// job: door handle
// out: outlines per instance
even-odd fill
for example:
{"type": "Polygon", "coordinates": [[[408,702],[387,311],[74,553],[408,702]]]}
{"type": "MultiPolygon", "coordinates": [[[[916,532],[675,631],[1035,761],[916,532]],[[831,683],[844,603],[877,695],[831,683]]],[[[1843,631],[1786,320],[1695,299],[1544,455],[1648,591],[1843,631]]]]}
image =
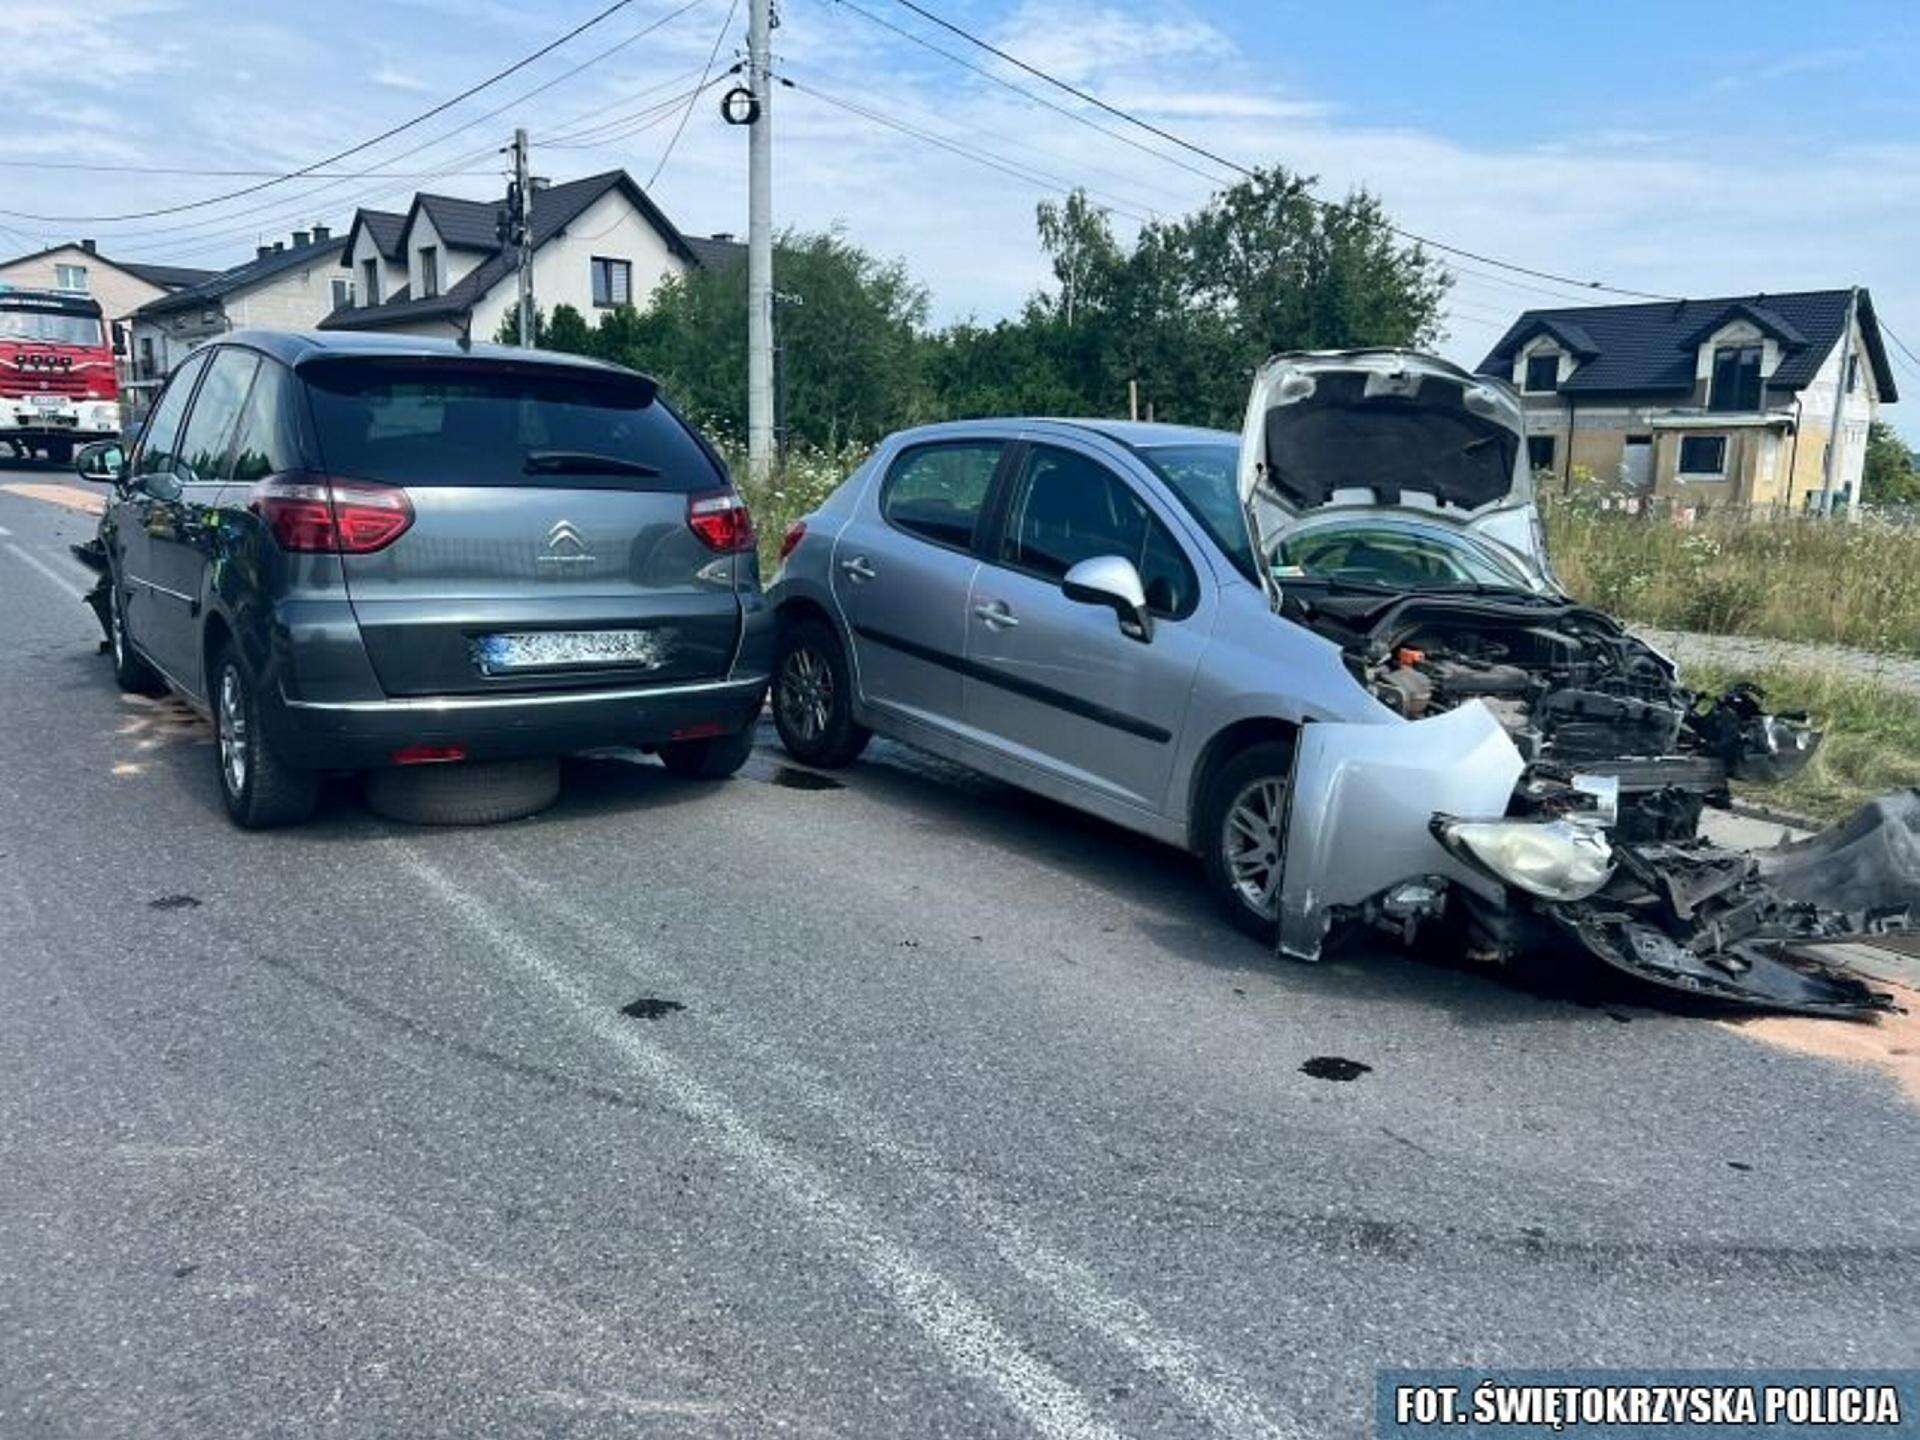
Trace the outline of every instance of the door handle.
{"type": "Polygon", "coordinates": [[[996,601],[975,606],[974,614],[991,628],[998,629],[1013,628],[1018,626],[1019,622],[1004,602],[996,601]]]}
{"type": "Polygon", "coordinates": [[[865,556],[857,556],[841,562],[841,569],[856,580],[864,582],[876,578],[877,572],[870,564],[865,556]]]}

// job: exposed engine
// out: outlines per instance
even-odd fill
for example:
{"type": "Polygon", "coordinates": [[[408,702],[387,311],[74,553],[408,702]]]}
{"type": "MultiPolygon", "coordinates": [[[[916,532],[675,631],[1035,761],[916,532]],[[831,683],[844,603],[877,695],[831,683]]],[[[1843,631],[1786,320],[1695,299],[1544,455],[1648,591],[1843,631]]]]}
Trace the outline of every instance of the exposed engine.
{"type": "Polygon", "coordinates": [[[1612,790],[1621,840],[1678,840],[1694,836],[1703,804],[1727,804],[1729,778],[1780,778],[1804,765],[1820,739],[1801,716],[1768,716],[1751,687],[1708,700],[1681,686],[1665,660],[1602,613],[1563,603],[1470,596],[1408,595],[1391,599],[1325,593],[1288,599],[1308,625],[1343,643],[1350,667],[1382,704],[1413,720],[1478,699],[1494,714],[1529,764],[1517,804],[1521,814],[1593,807],[1596,792],[1612,790]]]}

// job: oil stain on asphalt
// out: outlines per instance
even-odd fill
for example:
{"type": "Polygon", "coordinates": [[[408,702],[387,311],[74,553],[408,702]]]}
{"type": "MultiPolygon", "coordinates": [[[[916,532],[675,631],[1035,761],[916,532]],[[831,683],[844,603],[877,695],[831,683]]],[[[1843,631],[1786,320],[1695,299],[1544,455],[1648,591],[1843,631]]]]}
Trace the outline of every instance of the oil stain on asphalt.
{"type": "Polygon", "coordinates": [[[1371,1071],[1372,1067],[1362,1062],[1335,1056],[1318,1056],[1310,1058],[1299,1067],[1301,1072],[1314,1078],[1338,1082],[1350,1082],[1371,1071]]]}
{"type": "Polygon", "coordinates": [[[776,767],[767,778],[767,783],[784,788],[806,791],[825,791],[845,788],[844,783],[821,774],[789,766],[782,765],[776,767]]]}
{"type": "Polygon", "coordinates": [[[187,894],[169,894],[148,901],[148,908],[163,911],[198,908],[202,903],[198,898],[187,894]]]}
{"type": "Polygon", "coordinates": [[[649,996],[644,996],[621,1008],[621,1013],[632,1018],[651,1021],[661,1019],[687,1008],[680,1002],[649,996]]]}

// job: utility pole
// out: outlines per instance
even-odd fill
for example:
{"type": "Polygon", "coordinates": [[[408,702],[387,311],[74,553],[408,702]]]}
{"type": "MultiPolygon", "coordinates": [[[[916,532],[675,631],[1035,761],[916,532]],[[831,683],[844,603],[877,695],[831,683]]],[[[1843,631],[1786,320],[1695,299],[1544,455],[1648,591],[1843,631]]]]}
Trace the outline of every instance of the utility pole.
{"type": "Polygon", "coordinates": [[[516,128],[513,141],[514,177],[512,192],[512,240],[517,249],[518,304],[517,311],[519,346],[532,349],[535,344],[535,307],[531,261],[531,226],[532,190],[529,169],[527,131],[523,128],[516,128]]]}
{"type": "MultiPolygon", "coordinates": [[[[1824,517],[1832,513],[1835,481],[1844,434],[1848,374],[1853,364],[1853,338],[1857,316],[1858,290],[1856,286],[1850,292],[1842,338],[1826,455],[1823,464],[1823,477],[1819,511],[1824,517]]],[[[1849,515],[1857,512],[1857,493],[1849,498],[1849,515]]]]}
{"type": "Polygon", "coordinates": [[[749,129],[748,321],[748,467],[751,480],[764,484],[771,475],[774,431],[772,208],[772,82],[770,72],[770,42],[773,25],[772,0],[750,0],[747,83],[758,107],[749,129]]]}

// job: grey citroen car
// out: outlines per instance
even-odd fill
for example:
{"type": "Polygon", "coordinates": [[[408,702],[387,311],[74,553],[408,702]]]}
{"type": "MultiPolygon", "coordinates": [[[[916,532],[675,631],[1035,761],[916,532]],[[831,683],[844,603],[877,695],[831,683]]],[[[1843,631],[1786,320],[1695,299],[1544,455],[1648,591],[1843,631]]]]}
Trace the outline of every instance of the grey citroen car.
{"type": "Polygon", "coordinates": [[[119,682],[132,690],[169,686],[212,716],[221,789],[233,820],[247,828],[295,822],[311,811],[321,771],[532,758],[616,743],[654,750],[673,771],[719,778],[744,763],[768,682],[773,623],[759,585],[752,521],[719,456],[640,373],[575,357],[413,338],[238,332],[195,352],[175,370],[129,453],[106,441],[75,457],[79,474],[113,487],[99,530],[107,567],[100,603],[119,682]]]}
{"type": "Polygon", "coordinates": [[[1891,797],[1877,813],[1786,857],[1725,853],[1698,837],[1702,807],[1729,804],[1729,780],[1783,776],[1803,765],[1820,737],[1801,719],[1767,714],[1750,687],[1711,699],[1685,690],[1672,663],[1604,614],[1574,602],[1554,580],[1535,503],[1519,397],[1504,383],[1410,351],[1375,350],[1278,356],[1258,373],[1241,433],[1097,420],[1011,419],[936,425],[895,435],[784,538],[782,568],[768,592],[781,620],[772,708],[785,747],[812,765],[848,764],[877,731],[1197,853],[1228,917],[1296,959],[1315,959],[1335,925],[1374,924],[1408,938],[1429,922],[1452,925],[1476,954],[1511,955],[1557,937],[1636,977],[1688,993],[1818,1013],[1854,1013],[1890,1002],[1788,947],[1920,918],[1920,796],[1891,797]]]}

